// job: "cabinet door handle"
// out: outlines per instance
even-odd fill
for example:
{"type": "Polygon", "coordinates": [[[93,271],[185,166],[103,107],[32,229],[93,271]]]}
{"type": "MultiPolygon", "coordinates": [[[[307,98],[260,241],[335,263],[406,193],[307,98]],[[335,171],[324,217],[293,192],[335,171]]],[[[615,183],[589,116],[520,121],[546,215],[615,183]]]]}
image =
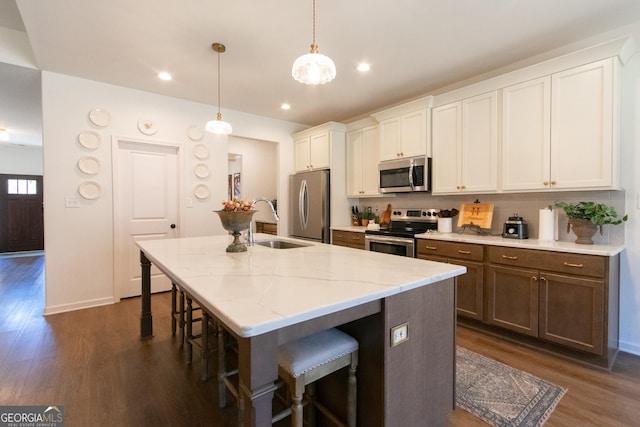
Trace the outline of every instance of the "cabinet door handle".
{"type": "Polygon", "coordinates": [[[549,185],[549,182],[547,181],[543,181],[543,185],[545,186],[549,185]]]}
{"type": "Polygon", "coordinates": [[[556,181],[554,180],[552,180],[551,183],[551,185],[556,185],[556,181]]]}
{"type": "Polygon", "coordinates": [[[570,267],[581,268],[583,267],[583,264],[579,264],[564,262],[564,266],[570,267]]]}
{"type": "Polygon", "coordinates": [[[532,282],[536,282],[538,280],[536,276],[532,276],[531,279],[532,282]]]}
{"type": "Polygon", "coordinates": [[[471,251],[459,250],[458,249],[458,253],[463,254],[471,254],[471,251]]]}
{"type": "Polygon", "coordinates": [[[516,256],[512,256],[502,255],[502,258],[505,259],[513,260],[517,260],[519,258],[516,256]]]}
{"type": "Polygon", "coordinates": [[[437,250],[437,247],[431,246],[425,246],[425,249],[432,250],[437,250]]]}

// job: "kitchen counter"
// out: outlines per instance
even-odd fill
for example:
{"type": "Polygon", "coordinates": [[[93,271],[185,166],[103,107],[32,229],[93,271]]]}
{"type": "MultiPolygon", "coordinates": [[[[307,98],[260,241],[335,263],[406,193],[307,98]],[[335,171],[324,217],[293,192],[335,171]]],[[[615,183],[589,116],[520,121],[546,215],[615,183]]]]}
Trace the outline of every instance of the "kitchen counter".
{"type": "Polygon", "coordinates": [[[414,236],[420,239],[430,239],[457,242],[470,243],[518,248],[532,249],[581,254],[607,256],[613,256],[618,254],[624,250],[624,245],[601,245],[597,244],[591,245],[577,244],[572,242],[558,241],[542,241],[535,239],[516,239],[504,238],[501,236],[485,236],[469,234],[429,232],[414,236]]]}
{"type": "MultiPolygon", "coordinates": [[[[151,262],[237,336],[240,365],[240,386],[248,413],[256,417],[245,417],[246,425],[271,426],[271,401],[277,378],[277,346],[283,343],[331,327],[343,327],[361,343],[359,372],[377,372],[376,375],[358,376],[358,418],[362,425],[416,425],[428,419],[430,425],[446,425],[446,415],[453,409],[455,374],[455,277],[466,272],[465,267],[410,258],[392,257],[376,252],[354,251],[344,247],[279,237],[277,239],[303,243],[310,246],[291,249],[277,249],[256,245],[241,253],[226,253],[225,248],[231,241],[230,235],[136,242],[141,250],[142,292],[141,338],[152,337],[152,320],[150,294],[151,262]],[[391,347],[389,340],[393,327],[408,323],[410,339],[391,347]],[[383,395],[383,404],[372,410],[366,402],[379,401],[383,395]],[[411,364],[411,369],[398,369],[411,364]]],[[[256,240],[268,240],[274,236],[255,234],[256,240]]]]}
{"type": "Polygon", "coordinates": [[[367,228],[366,226],[355,226],[351,225],[349,226],[335,226],[329,227],[332,229],[330,230],[344,231],[357,232],[364,233],[367,228]]]}

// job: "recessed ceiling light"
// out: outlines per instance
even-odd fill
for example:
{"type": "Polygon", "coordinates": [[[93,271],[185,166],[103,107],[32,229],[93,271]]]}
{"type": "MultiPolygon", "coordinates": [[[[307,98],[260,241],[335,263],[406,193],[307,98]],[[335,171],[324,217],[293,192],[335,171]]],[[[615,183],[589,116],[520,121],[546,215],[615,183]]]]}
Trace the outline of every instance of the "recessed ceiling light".
{"type": "Polygon", "coordinates": [[[10,138],[10,136],[8,130],[5,128],[0,128],[0,141],[8,142],[10,138]]]}
{"type": "Polygon", "coordinates": [[[158,78],[162,79],[160,80],[168,81],[172,80],[172,77],[170,73],[166,72],[161,72],[158,74],[158,78]]]}
{"type": "Polygon", "coordinates": [[[370,65],[366,63],[361,63],[357,66],[357,70],[361,72],[366,72],[370,70],[370,65]]]}
{"type": "Polygon", "coordinates": [[[290,104],[284,103],[282,104],[281,105],[281,109],[286,110],[290,110],[291,107],[290,104]]]}

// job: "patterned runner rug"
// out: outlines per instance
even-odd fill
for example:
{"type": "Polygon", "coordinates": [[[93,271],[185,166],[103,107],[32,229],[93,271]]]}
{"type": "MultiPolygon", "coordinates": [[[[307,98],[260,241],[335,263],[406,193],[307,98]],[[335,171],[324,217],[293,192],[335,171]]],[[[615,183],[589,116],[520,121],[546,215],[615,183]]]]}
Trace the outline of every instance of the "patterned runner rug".
{"type": "Polygon", "coordinates": [[[543,425],[567,390],[556,385],[463,348],[457,346],[456,401],[457,406],[465,410],[496,427],[530,427],[543,425]]]}

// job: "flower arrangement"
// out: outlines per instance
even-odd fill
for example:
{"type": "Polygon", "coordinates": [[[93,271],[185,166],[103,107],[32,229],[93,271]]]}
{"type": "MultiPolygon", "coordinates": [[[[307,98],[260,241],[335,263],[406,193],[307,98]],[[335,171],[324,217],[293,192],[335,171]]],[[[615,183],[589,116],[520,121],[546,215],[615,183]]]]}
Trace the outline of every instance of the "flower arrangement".
{"type": "Polygon", "coordinates": [[[234,197],[232,200],[228,200],[222,201],[222,211],[231,211],[235,212],[244,211],[250,211],[253,207],[253,203],[245,200],[238,199],[234,197]]]}

